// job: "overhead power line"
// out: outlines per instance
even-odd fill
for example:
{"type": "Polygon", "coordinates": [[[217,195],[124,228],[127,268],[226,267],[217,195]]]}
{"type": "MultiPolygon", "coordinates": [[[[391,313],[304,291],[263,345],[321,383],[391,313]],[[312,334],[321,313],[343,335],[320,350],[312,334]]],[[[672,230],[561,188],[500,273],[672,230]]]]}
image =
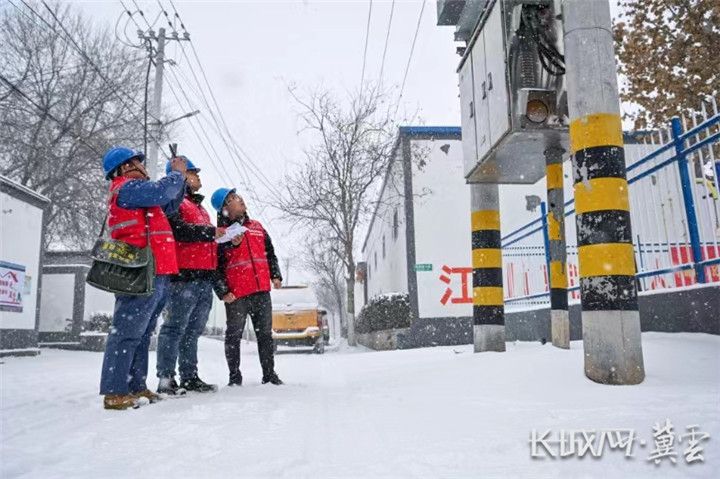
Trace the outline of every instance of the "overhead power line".
{"type": "MultiPolygon", "coordinates": [[[[231,177],[215,147],[214,143],[210,138],[202,122],[198,121],[196,122],[202,133],[201,136],[191,121],[191,126],[204,151],[208,155],[210,160],[214,162],[216,158],[219,164],[224,171],[226,177],[231,177]],[[202,139],[203,135],[207,141],[213,154],[210,154],[202,139]]],[[[213,113],[212,108],[206,96],[199,79],[182,44],[180,44],[180,48],[198,87],[198,90],[193,89],[188,81],[187,86],[193,92],[193,96],[202,100],[204,106],[211,115],[214,123],[219,124],[213,113]]],[[[237,164],[232,156],[233,152],[218,125],[219,137],[225,145],[229,155],[233,161],[236,170],[243,184],[249,186],[250,182],[249,177],[245,171],[245,177],[242,170],[237,164]]],[[[174,78],[178,88],[188,104],[191,108],[195,108],[186,91],[180,79],[180,74],[171,68],[171,74],[174,78]]],[[[174,35],[178,34],[169,18],[169,16],[163,5],[158,1],[158,5],[165,16],[168,20],[168,24],[171,28],[174,35]]],[[[171,90],[178,103],[182,105],[175,89],[170,83],[171,90]]],[[[185,38],[189,40],[189,35],[186,29],[183,33],[185,38]]],[[[179,18],[179,15],[175,11],[175,16],[179,18]]],[[[183,27],[185,26],[180,22],[183,27]]]]}
{"type": "MultiPolygon", "coordinates": [[[[199,105],[193,102],[191,98],[193,92],[189,95],[186,89],[188,86],[186,80],[181,80],[181,75],[174,68],[169,70],[171,75],[174,80],[175,84],[179,90],[185,101],[190,109],[199,109],[202,107],[207,108],[207,106],[199,105]]],[[[208,155],[212,158],[217,158],[224,171],[226,177],[231,177],[232,176],[225,167],[225,164],[219,159],[222,157],[215,148],[214,143],[207,132],[203,123],[198,121],[198,126],[212,149],[213,155],[208,155]]],[[[169,86],[179,104],[182,104],[176,93],[176,90],[171,82],[169,86]]],[[[238,170],[241,179],[244,183],[246,180],[242,176],[238,170]]],[[[207,124],[212,127],[212,123],[208,120],[207,124]]],[[[201,111],[201,116],[206,118],[202,112],[201,111]]],[[[197,93],[195,97],[201,97],[197,93]]]]}
{"type": "Polygon", "coordinates": [[[246,163],[248,167],[254,170],[260,181],[273,193],[274,188],[269,180],[258,166],[254,162],[245,151],[235,140],[230,132],[229,128],[218,102],[208,80],[207,76],[198,55],[193,43],[191,40],[190,45],[197,63],[200,68],[202,75],[209,92],[214,105],[226,134],[230,142],[240,154],[238,156],[241,162],[241,164],[246,163]],[[244,156],[245,162],[240,158],[244,156]]]}
{"type": "MultiPolygon", "coordinates": [[[[25,0],[20,0],[23,4],[34,16],[42,21],[50,30],[76,50],[84,61],[94,69],[102,80],[110,87],[112,92],[118,99],[132,117],[137,121],[139,125],[144,126],[143,120],[128,104],[126,100],[127,99],[134,103],[142,110],[143,106],[138,102],[118,85],[110,81],[97,65],[93,62],[68,31],[55,13],[45,1],[42,1],[43,6],[47,9],[57,25],[59,26],[63,33],[58,32],[52,24],[51,24],[25,0]],[[121,91],[125,96],[124,98],[120,93],[121,91]]],[[[24,14],[20,8],[12,2],[11,4],[17,9],[24,14]]],[[[36,25],[40,26],[37,22],[33,20],[36,25]]],[[[26,15],[27,18],[31,18],[26,15]]]]}
{"type": "MultiPolygon", "coordinates": [[[[192,62],[182,44],[180,45],[183,56],[197,87],[200,98],[205,105],[215,127],[216,132],[225,145],[232,161],[239,173],[246,178],[248,188],[258,202],[266,203],[259,199],[254,191],[253,182],[250,177],[249,170],[253,171],[259,182],[272,194],[278,195],[278,191],[257,165],[237,142],[230,131],[215,94],[193,42],[191,39],[190,44],[194,58],[205,83],[201,82],[193,67],[192,62]],[[209,101],[204,91],[207,90],[210,97],[209,101]]],[[[172,1],[171,2],[174,12],[174,16],[180,25],[185,35],[189,35],[179,14],[172,1]]],[[[162,3],[158,0],[158,4],[162,7],[162,3]]]]}
{"type": "MultiPolygon", "coordinates": [[[[222,168],[222,172],[226,177],[230,177],[231,175],[220,160],[220,156],[215,149],[213,144],[202,123],[198,120],[192,117],[189,122],[194,134],[217,173],[221,176],[223,176],[220,171],[222,168]],[[204,141],[195,126],[195,121],[213,151],[213,154],[210,153],[204,141]],[[215,161],[217,157],[218,162],[215,161]],[[220,167],[217,166],[219,162],[220,167]]],[[[189,109],[195,109],[196,107],[192,102],[177,78],[177,77],[173,69],[169,69],[171,75],[175,77],[177,85],[187,104],[189,109]]],[[[178,104],[182,106],[183,103],[178,95],[174,86],[169,80],[168,85],[171,92],[178,104]]]]}
{"type": "Polygon", "coordinates": [[[152,30],[159,19],[161,15],[159,12],[151,24],[143,12],[143,11],[138,4],[136,0],[132,0],[133,4],[134,4],[137,11],[143,19],[148,26],[149,29],[152,30]]]}
{"type": "Polygon", "coordinates": [[[367,53],[369,41],[369,35],[371,20],[372,8],[373,2],[370,0],[369,3],[368,15],[365,35],[365,39],[363,55],[362,69],[360,81],[360,94],[362,95],[365,74],[366,66],[367,53]]]}
{"type": "MultiPolygon", "coordinates": [[[[84,63],[69,65],[65,66],[48,71],[45,73],[54,75],[69,72],[83,68],[87,64],[83,62],[84,63]]],[[[32,80],[28,81],[23,79],[9,79],[17,84],[21,84],[24,86],[29,86],[38,85],[48,80],[32,80]]],[[[121,63],[124,65],[130,65],[138,62],[145,59],[145,55],[129,58],[125,61],[121,63]]]]}
{"type": "Polygon", "coordinates": [[[413,56],[418,35],[420,28],[423,15],[426,4],[427,3],[423,0],[417,23],[417,24],[412,43],[401,86],[398,98],[396,112],[399,107],[406,83],[407,78],[411,62],[413,56]]]}
{"type": "Polygon", "coordinates": [[[384,47],[382,57],[379,76],[379,83],[382,83],[386,55],[389,43],[389,39],[391,30],[395,5],[395,0],[392,0],[387,29],[384,47]]]}
{"type": "Polygon", "coordinates": [[[135,21],[134,14],[135,12],[130,11],[126,6],[122,0],[119,0],[124,10],[129,17],[130,19],[135,25],[140,32],[142,29],[138,23],[136,19],[135,21]]]}
{"type": "MultiPolygon", "coordinates": [[[[47,3],[45,0],[43,0],[42,3],[48,11],[54,20],[64,33],[66,37],[90,66],[94,69],[105,83],[112,87],[116,96],[131,113],[133,109],[129,107],[122,96],[118,92],[118,90],[122,91],[129,100],[137,106],[144,109],[144,105],[141,104],[130,95],[121,89],[122,87],[109,80],[97,65],[93,61],[89,56],[76,41],[56,14],[47,3]]],[[[161,121],[152,115],[149,115],[156,121],[161,121]]],[[[39,16],[32,8],[30,9],[39,16]]],[[[26,4],[25,0],[21,0],[26,4]]]]}

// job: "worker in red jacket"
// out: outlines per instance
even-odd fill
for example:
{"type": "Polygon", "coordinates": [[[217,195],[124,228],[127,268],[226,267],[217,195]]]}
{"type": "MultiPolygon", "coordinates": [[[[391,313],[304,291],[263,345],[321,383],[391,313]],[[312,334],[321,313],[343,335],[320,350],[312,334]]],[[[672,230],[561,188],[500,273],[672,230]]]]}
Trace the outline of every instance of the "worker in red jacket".
{"type": "MultiPolygon", "coordinates": [[[[174,235],[179,271],[171,280],[167,315],[161,327],[158,337],[157,359],[158,393],[172,395],[187,391],[208,392],[217,390],[217,386],[203,381],[198,374],[198,341],[205,328],[213,303],[213,279],[217,264],[217,244],[214,239],[223,236],[225,228],[214,226],[202,204],[204,197],[198,192],[202,186],[199,168],[184,156],[186,161],[187,167],[185,195],[177,213],[168,217],[174,235]],[[175,380],[177,362],[179,371],[180,383],[175,380]]],[[[170,172],[172,164],[168,162],[166,172],[170,172]]]]}
{"type": "Polygon", "coordinates": [[[259,221],[250,219],[243,198],[232,189],[220,188],[213,193],[211,203],[218,213],[218,225],[231,227],[235,222],[246,229],[240,236],[219,245],[218,254],[218,269],[216,274],[215,293],[226,303],[227,325],[225,337],[225,354],[229,369],[229,386],[242,385],[242,376],[240,370],[240,344],[247,316],[250,315],[257,338],[258,349],[263,376],[262,383],[283,384],[274,369],[274,347],[272,335],[272,306],[270,294],[271,284],[277,289],[282,286],[282,277],[271,239],[259,221]]]}
{"type": "Polygon", "coordinates": [[[165,305],[171,276],[178,273],[178,267],[173,234],[166,215],[176,212],[183,197],[186,169],[185,159],[173,158],[168,176],[156,181],[151,181],[144,167],[145,157],[143,153],[124,147],[113,147],[104,155],[103,164],[106,179],[111,181],[107,225],[112,238],[140,248],[146,247],[149,241],[155,266],[154,292],[146,296],[137,296],[117,294],[111,329],[108,335],[105,349],[100,386],[100,394],[104,395],[104,408],[109,409],[125,409],[136,406],[142,397],[154,403],[160,397],[148,389],[146,383],[150,337],[154,330],[157,319],[165,305]]]}

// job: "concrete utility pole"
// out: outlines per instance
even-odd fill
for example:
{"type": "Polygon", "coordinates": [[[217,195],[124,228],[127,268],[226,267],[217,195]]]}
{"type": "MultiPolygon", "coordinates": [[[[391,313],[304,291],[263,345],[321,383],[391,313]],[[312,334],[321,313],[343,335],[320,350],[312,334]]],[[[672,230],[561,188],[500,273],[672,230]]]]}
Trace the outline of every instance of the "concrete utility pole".
{"type": "MultiPolygon", "coordinates": [[[[155,56],[155,73],[151,116],[156,119],[160,118],[162,107],[162,95],[164,68],[165,59],[164,54],[166,37],[164,28],[160,28],[157,37],[157,52],[155,56]]],[[[147,159],[147,167],[148,173],[151,179],[158,179],[159,164],[158,151],[159,146],[157,142],[151,140],[148,146],[147,159]]],[[[162,125],[159,121],[154,121],[150,137],[159,138],[162,125]]]]}
{"type": "Polygon", "coordinates": [[[285,276],[284,281],[286,285],[289,285],[289,274],[291,259],[289,256],[288,258],[284,258],[285,268],[285,276]]]}
{"type": "Polygon", "coordinates": [[[560,148],[552,148],[545,151],[546,167],[548,214],[548,228],[550,269],[549,273],[551,312],[551,330],[552,344],[560,348],[569,349],[569,333],[567,262],[564,205],[564,181],[562,157],[564,150],[560,148]]]}
{"type": "Polygon", "coordinates": [[[475,352],[494,351],[505,351],[504,299],[503,292],[502,257],[500,228],[499,191],[498,184],[471,184],[472,265],[473,269],[473,331],[475,352]]]}
{"type": "Polygon", "coordinates": [[[148,146],[146,168],[151,179],[157,179],[164,169],[159,166],[159,152],[160,146],[157,140],[162,139],[163,128],[176,121],[196,115],[199,111],[188,113],[170,121],[164,122],[160,120],[162,112],[162,95],[164,79],[165,53],[165,48],[167,41],[189,41],[189,34],[185,33],[181,38],[175,31],[170,37],[166,36],[165,28],[159,28],[157,36],[152,29],[145,32],[139,31],[139,38],[150,45],[153,41],[157,42],[156,52],[153,56],[153,49],[150,47],[150,57],[154,58],[155,70],[153,97],[148,113],[152,121],[148,124],[149,142],[148,146]]]}
{"type": "MultiPolygon", "coordinates": [[[[355,311],[354,290],[351,295],[348,296],[348,301],[346,307],[347,335],[348,346],[357,346],[357,340],[355,332],[355,311]]],[[[349,292],[351,284],[351,281],[346,278],[346,285],[349,292]]]]}
{"type": "Polygon", "coordinates": [[[565,60],[570,122],[570,145],[573,161],[579,269],[581,293],[585,373],[591,380],[606,384],[639,384],[645,377],[643,361],[628,194],[611,20],[608,0],[563,0],[565,60]]]}

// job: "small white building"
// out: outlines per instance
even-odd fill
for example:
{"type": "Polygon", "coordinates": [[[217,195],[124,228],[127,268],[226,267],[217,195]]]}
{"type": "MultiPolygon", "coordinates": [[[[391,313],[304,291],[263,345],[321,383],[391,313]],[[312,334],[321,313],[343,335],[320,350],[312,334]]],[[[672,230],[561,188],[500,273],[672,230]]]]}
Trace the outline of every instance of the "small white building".
{"type": "Polygon", "coordinates": [[[390,166],[380,190],[376,207],[361,251],[364,264],[361,275],[362,281],[356,291],[356,311],[371,298],[380,294],[397,292],[409,294],[411,309],[414,315],[413,332],[417,337],[413,343],[429,344],[446,342],[435,335],[439,328],[463,330],[459,342],[465,342],[464,335],[472,330],[468,327],[472,312],[472,285],[470,215],[470,191],[463,176],[463,156],[460,127],[408,127],[400,127],[390,166]]]}
{"type": "Polygon", "coordinates": [[[83,323],[88,321],[94,313],[104,313],[112,316],[115,300],[114,295],[88,285],[85,280],[92,262],[89,251],[61,252],[45,252],[45,259],[42,271],[44,290],[41,302],[39,326],[39,342],[41,346],[66,347],[72,348],[81,346],[81,334],[83,323]]]}
{"type": "Polygon", "coordinates": [[[50,203],[49,199],[5,177],[0,177],[0,355],[39,355],[38,342],[38,331],[42,285],[43,241],[45,226],[46,211],[50,203]]]}

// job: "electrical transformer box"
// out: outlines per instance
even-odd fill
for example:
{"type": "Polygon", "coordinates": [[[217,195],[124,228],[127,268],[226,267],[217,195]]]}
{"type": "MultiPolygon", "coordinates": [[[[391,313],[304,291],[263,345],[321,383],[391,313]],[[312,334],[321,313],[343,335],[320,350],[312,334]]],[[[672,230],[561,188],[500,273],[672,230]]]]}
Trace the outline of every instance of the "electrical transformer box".
{"type": "Polygon", "coordinates": [[[458,3],[438,2],[439,19],[457,21],[456,38],[465,38],[466,46],[458,49],[462,59],[458,68],[461,109],[465,177],[469,183],[533,183],[545,176],[545,152],[550,149],[568,149],[568,127],[567,100],[564,79],[564,61],[562,43],[562,19],[558,0],[477,0],[458,3]]]}

